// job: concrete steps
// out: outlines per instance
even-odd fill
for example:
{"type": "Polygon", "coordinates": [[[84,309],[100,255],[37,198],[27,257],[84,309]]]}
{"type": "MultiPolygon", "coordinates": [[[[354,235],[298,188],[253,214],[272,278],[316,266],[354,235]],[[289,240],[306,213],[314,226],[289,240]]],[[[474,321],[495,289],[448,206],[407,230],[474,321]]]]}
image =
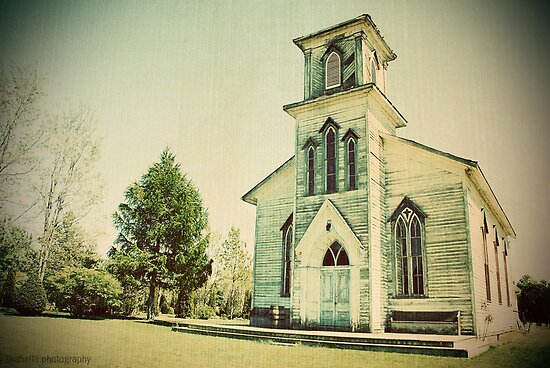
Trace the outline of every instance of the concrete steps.
{"type": "Polygon", "coordinates": [[[454,336],[448,338],[437,336],[433,338],[429,336],[406,335],[406,337],[400,337],[395,334],[384,334],[378,335],[355,333],[291,330],[281,330],[240,326],[197,324],[179,324],[173,327],[172,331],[220,337],[257,341],[267,341],[273,343],[287,345],[300,345],[347,349],[404,353],[459,357],[470,357],[486,350],[487,347],[475,345],[475,339],[467,337],[462,339],[454,336]]]}

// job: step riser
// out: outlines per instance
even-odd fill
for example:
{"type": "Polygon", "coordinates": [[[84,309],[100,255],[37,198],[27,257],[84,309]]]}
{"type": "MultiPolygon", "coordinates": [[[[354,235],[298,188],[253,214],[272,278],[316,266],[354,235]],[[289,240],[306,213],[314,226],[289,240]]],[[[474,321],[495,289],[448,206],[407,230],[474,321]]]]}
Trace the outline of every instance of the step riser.
{"type": "Polygon", "coordinates": [[[251,330],[241,331],[235,331],[234,329],[215,326],[201,325],[181,325],[189,328],[203,330],[209,332],[216,332],[220,331],[226,333],[232,333],[236,332],[242,334],[268,336],[275,338],[307,339],[310,340],[321,340],[325,341],[354,343],[365,344],[385,344],[405,346],[438,347],[444,347],[453,348],[455,344],[451,341],[438,341],[391,339],[361,338],[324,335],[297,334],[278,332],[256,331],[251,330]]]}
{"type": "Polygon", "coordinates": [[[288,338],[277,336],[263,336],[254,334],[225,332],[218,330],[195,329],[193,325],[193,329],[185,327],[181,328],[175,327],[171,330],[178,332],[184,332],[194,334],[221,337],[254,341],[264,341],[285,344],[296,344],[315,347],[323,347],[370,351],[376,351],[415,354],[444,356],[457,357],[467,357],[469,353],[465,350],[461,350],[448,348],[435,348],[427,346],[384,345],[380,344],[372,344],[355,342],[351,343],[321,340],[312,340],[308,338],[288,338]]]}

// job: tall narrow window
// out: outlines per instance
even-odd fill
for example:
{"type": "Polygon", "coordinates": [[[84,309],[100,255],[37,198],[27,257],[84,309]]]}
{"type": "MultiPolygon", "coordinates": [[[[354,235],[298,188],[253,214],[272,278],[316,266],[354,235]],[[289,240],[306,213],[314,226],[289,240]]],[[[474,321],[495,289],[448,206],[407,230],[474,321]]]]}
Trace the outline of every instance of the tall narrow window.
{"type": "Polygon", "coordinates": [[[500,277],[500,271],[499,262],[498,249],[499,245],[498,236],[496,229],[495,230],[494,253],[495,253],[496,274],[497,284],[497,292],[498,300],[499,304],[502,304],[501,282],[500,277]]]}
{"type": "Polygon", "coordinates": [[[336,140],[334,128],[330,127],[327,131],[325,140],[326,152],[325,156],[326,164],[326,190],[329,194],[336,191],[336,140]]]}
{"type": "Polygon", "coordinates": [[[400,216],[396,224],[395,235],[395,249],[397,257],[396,262],[396,273],[398,285],[397,288],[399,292],[406,295],[409,294],[408,270],[407,243],[407,236],[405,220],[400,216]]]}
{"type": "Polygon", "coordinates": [[[340,56],[335,52],[331,52],[326,61],[325,69],[326,83],[326,89],[332,88],[340,86],[341,82],[341,65],[340,56]]]}
{"type": "Polygon", "coordinates": [[[412,280],[413,294],[417,295],[421,295],[424,293],[423,286],[423,267],[422,250],[421,246],[422,240],[421,228],[419,219],[415,216],[413,216],[411,221],[410,228],[411,257],[412,269],[412,280]]]}
{"type": "Polygon", "coordinates": [[[507,306],[511,306],[510,296],[509,287],[508,275],[507,256],[507,248],[508,244],[503,240],[504,247],[503,254],[503,262],[505,277],[505,283],[507,302],[507,306]]]}
{"type": "Polygon", "coordinates": [[[423,228],[423,220],[426,216],[407,198],[405,198],[390,219],[394,221],[395,257],[395,269],[396,291],[398,295],[409,296],[418,296],[425,295],[425,271],[423,228]]]}
{"type": "Polygon", "coordinates": [[[284,255],[283,262],[282,285],[281,296],[290,296],[291,271],[291,263],[292,241],[292,225],[289,225],[283,233],[284,234],[283,243],[284,255]]]}
{"type": "Polygon", "coordinates": [[[311,147],[308,149],[307,164],[307,194],[310,195],[314,195],[315,183],[314,174],[315,176],[315,167],[314,169],[315,161],[314,156],[315,154],[314,149],[315,148],[311,147]]]}
{"type": "Polygon", "coordinates": [[[376,65],[374,60],[372,60],[371,63],[371,69],[372,79],[372,83],[376,84],[376,71],[377,73],[376,65]]]}
{"type": "Polygon", "coordinates": [[[353,138],[349,138],[347,145],[347,163],[348,185],[348,189],[356,189],[356,162],[355,158],[356,154],[355,146],[355,142],[353,138]]]}
{"type": "Polygon", "coordinates": [[[488,229],[485,214],[483,216],[483,223],[481,228],[483,244],[484,256],[485,281],[486,285],[486,293],[487,301],[491,301],[490,277],[489,272],[489,263],[488,265],[489,258],[487,244],[487,237],[488,229]]]}

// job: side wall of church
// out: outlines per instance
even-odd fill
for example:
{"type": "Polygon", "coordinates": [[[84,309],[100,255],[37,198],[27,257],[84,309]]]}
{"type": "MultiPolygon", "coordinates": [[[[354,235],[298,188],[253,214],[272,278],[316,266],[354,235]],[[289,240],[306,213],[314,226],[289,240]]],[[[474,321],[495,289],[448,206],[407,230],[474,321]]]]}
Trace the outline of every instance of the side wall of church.
{"type": "Polygon", "coordinates": [[[281,296],[282,287],[283,243],[281,227],[294,210],[294,165],[291,165],[264,187],[258,195],[256,210],[256,228],[253,276],[254,281],[252,302],[254,308],[268,308],[272,306],[283,306],[290,309],[290,298],[281,296]]]}
{"type": "Polygon", "coordinates": [[[474,301],[476,316],[477,333],[480,337],[485,334],[490,335],[519,328],[517,322],[518,317],[517,306],[517,301],[511,277],[510,251],[504,262],[504,249],[505,245],[502,239],[504,232],[492,212],[477,193],[472,184],[467,188],[468,202],[469,224],[472,254],[472,264],[474,288],[474,301]],[[487,292],[485,274],[485,255],[482,230],[484,213],[485,214],[489,232],[486,236],[487,244],[491,301],[487,301],[487,292]],[[499,245],[497,249],[501,295],[500,302],[498,297],[497,264],[494,243],[496,234],[499,234],[499,245]],[[491,315],[492,321],[487,324],[486,317],[491,315]],[[508,277],[508,294],[506,288],[506,277],[508,277]]]}
{"type": "Polygon", "coordinates": [[[470,282],[467,220],[462,176],[449,170],[446,166],[448,160],[405,144],[387,139],[384,143],[384,159],[386,166],[386,213],[391,215],[406,195],[426,214],[424,235],[425,253],[425,296],[421,298],[401,297],[397,294],[396,286],[394,237],[391,223],[385,222],[385,232],[390,235],[384,247],[387,260],[386,266],[387,292],[389,304],[387,323],[391,311],[461,311],[462,332],[470,335],[474,332],[470,282]]]}

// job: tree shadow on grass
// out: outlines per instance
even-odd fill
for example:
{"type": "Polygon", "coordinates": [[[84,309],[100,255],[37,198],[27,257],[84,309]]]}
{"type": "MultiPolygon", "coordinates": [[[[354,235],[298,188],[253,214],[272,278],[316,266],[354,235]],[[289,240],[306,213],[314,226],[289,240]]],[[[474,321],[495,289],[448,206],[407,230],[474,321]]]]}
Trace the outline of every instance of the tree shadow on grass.
{"type": "Polygon", "coordinates": [[[77,316],[72,315],[68,312],[62,311],[45,311],[38,315],[33,316],[29,315],[25,315],[20,313],[15,309],[11,308],[0,307],[0,314],[8,316],[29,317],[36,317],[59,318],[65,319],[86,320],[94,320],[98,321],[107,320],[144,320],[140,317],[130,316],[119,316],[115,315],[109,316],[87,315],[77,316]]]}

